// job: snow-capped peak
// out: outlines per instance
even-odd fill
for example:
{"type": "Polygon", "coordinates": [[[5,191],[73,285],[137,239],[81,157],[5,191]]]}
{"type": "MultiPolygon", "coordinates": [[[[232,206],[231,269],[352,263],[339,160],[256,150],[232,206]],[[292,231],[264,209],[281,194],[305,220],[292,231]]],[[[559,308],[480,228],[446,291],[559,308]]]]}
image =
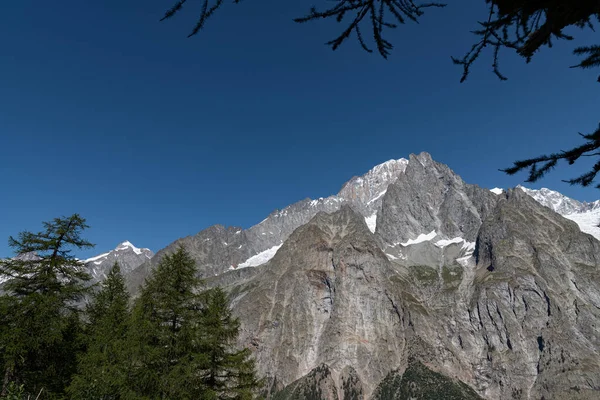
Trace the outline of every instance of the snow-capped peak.
{"type": "Polygon", "coordinates": [[[374,167],[365,174],[359,177],[354,177],[344,184],[337,197],[352,204],[360,204],[361,207],[365,207],[371,211],[375,211],[381,203],[381,198],[384,196],[389,185],[397,180],[399,176],[404,173],[409,162],[407,159],[402,158],[395,160],[393,159],[380,164],[374,167]]]}
{"type": "Polygon", "coordinates": [[[128,250],[132,250],[136,255],[140,255],[145,254],[147,258],[151,258],[153,254],[150,249],[142,248],[138,248],[130,242],[126,240],[118,245],[114,250],[92,257],[81,261],[87,263],[93,262],[97,265],[101,264],[104,261],[112,254],[116,255],[120,252],[128,250]]]}
{"type": "Polygon", "coordinates": [[[490,189],[491,192],[497,195],[503,194],[504,190],[500,188],[495,187],[497,188],[490,189]]]}
{"type": "Polygon", "coordinates": [[[131,242],[127,241],[125,241],[121,243],[114,249],[117,251],[132,249],[135,253],[139,255],[142,254],[142,250],[134,246],[131,242]]]}
{"type": "Polygon", "coordinates": [[[568,197],[556,191],[545,188],[542,188],[538,190],[531,189],[518,185],[517,187],[533,198],[541,204],[564,216],[564,215],[583,212],[592,209],[591,205],[596,203],[583,203],[568,197]]]}
{"type": "Polygon", "coordinates": [[[517,187],[530,196],[539,203],[549,208],[568,219],[572,220],[578,224],[581,231],[590,234],[600,241],[600,228],[598,225],[600,221],[600,200],[595,201],[590,203],[586,202],[580,202],[570,198],[556,191],[545,188],[537,190],[529,189],[519,185],[517,187]]]}

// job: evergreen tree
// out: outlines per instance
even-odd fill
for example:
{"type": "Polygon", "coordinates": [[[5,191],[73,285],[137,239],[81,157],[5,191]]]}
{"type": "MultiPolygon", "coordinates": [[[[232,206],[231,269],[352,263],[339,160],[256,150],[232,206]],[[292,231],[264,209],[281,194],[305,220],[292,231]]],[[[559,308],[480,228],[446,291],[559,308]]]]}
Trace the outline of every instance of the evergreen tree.
{"type": "Polygon", "coordinates": [[[251,354],[249,349],[236,350],[235,344],[239,331],[240,321],[232,315],[226,293],[219,287],[208,291],[204,294],[206,303],[202,311],[202,339],[203,351],[206,355],[202,373],[203,383],[206,388],[206,398],[213,399],[230,399],[243,400],[255,398],[255,393],[263,385],[256,377],[254,360],[250,358],[251,354]]]}
{"type": "Polygon", "coordinates": [[[115,263],[102,284],[102,288],[93,298],[85,311],[89,320],[84,336],[85,352],[79,359],[77,370],[68,391],[73,399],[96,399],[100,400],[121,399],[127,390],[128,355],[126,342],[129,318],[129,297],[119,265],[115,263]]]}
{"type": "Polygon", "coordinates": [[[165,255],[145,283],[134,306],[130,339],[130,346],[133,351],[133,367],[129,386],[140,396],[153,399],[201,399],[204,393],[199,373],[200,368],[205,362],[205,357],[198,339],[200,335],[200,322],[202,303],[200,293],[202,282],[196,275],[195,262],[182,246],[172,255],[165,255]]]}
{"type": "Polygon", "coordinates": [[[9,386],[22,385],[27,393],[43,398],[54,398],[61,395],[70,380],[75,364],[75,356],[78,346],[79,319],[76,304],[87,291],[85,282],[90,279],[82,264],[71,255],[71,248],[92,248],[91,243],[81,238],[81,233],[87,226],[84,219],[76,214],[69,217],[58,218],[44,224],[44,230],[38,233],[22,232],[17,238],[9,237],[9,244],[18,256],[12,259],[0,261],[0,277],[7,279],[3,286],[4,293],[0,299],[0,320],[2,324],[0,331],[0,354],[3,371],[2,394],[6,394],[9,386]]]}

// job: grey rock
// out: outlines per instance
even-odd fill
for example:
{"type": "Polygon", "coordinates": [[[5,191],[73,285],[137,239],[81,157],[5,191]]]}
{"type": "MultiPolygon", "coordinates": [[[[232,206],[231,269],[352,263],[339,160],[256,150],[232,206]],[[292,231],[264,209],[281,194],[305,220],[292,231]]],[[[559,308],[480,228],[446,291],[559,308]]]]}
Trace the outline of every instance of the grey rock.
{"type": "Polygon", "coordinates": [[[157,253],[155,257],[143,264],[128,276],[128,288],[135,293],[148,274],[158,263],[163,255],[173,252],[181,245],[188,250],[199,266],[201,277],[206,278],[221,274],[231,269],[235,269],[251,257],[283,243],[295,229],[307,223],[319,212],[335,212],[344,204],[350,205],[361,213],[364,218],[370,217],[375,221],[374,216],[380,208],[383,196],[388,186],[404,173],[408,162],[406,159],[391,160],[375,167],[361,177],[354,177],[344,184],[339,194],[314,200],[306,199],[279,210],[274,211],[260,223],[245,230],[239,227],[225,227],[221,225],[212,226],[194,235],[179,239],[157,253]]]}
{"type": "Polygon", "coordinates": [[[474,241],[480,225],[493,208],[498,197],[489,191],[473,185],[468,185],[445,165],[433,161],[428,153],[422,153],[417,156],[411,155],[405,173],[399,176],[396,182],[390,185],[383,199],[382,209],[377,218],[378,232],[387,243],[405,242],[422,234],[433,231],[447,238],[461,237],[469,241],[474,241]]]}
{"type": "MultiPolygon", "coordinates": [[[[304,376],[321,364],[328,365],[339,392],[343,391],[343,371],[350,366],[361,378],[352,385],[362,387],[367,397],[376,385],[389,372],[384,365],[399,365],[404,357],[404,331],[399,304],[391,290],[389,277],[394,272],[387,258],[380,248],[377,239],[369,230],[362,216],[346,205],[333,214],[319,213],[309,222],[296,230],[267,264],[258,268],[259,272],[245,286],[252,286],[250,290],[241,290],[230,286],[235,311],[242,321],[241,343],[252,347],[261,373],[268,376],[276,375],[278,381],[286,385],[304,376]]],[[[227,285],[223,278],[216,278],[213,284],[227,285]]]]}
{"type": "Polygon", "coordinates": [[[456,393],[456,398],[515,399],[599,399],[600,385],[600,241],[580,230],[577,224],[539,203],[519,188],[499,194],[465,183],[453,172],[424,153],[411,156],[406,167],[389,167],[385,180],[353,178],[336,196],[317,200],[306,200],[271,214],[265,221],[247,230],[216,226],[175,243],[132,272],[143,279],[161,255],[181,244],[193,253],[208,286],[221,285],[229,291],[233,312],[241,319],[240,345],[252,349],[260,374],[269,378],[269,395],[279,399],[436,398],[436,393],[456,393]],[[250,257],[275,246],[280,246],[271,259],[258,267],[238,268],[250,257]],[[364,219],[377,214],[377,227],[373,234],[364,219]],[[387,387],[392,398],[380,394],[387,387]]]}
{"type": "Polygon", "coordinates": [[[137,248],[127,240],[117,245],[115,249],[83,261],[86,267],[91,275],[94,282],[99,282],[106,278],[106,276],[116,261],[117,262],[123,274],[127,275],[154,256],[153,252],[146,248],[137,248]]]}

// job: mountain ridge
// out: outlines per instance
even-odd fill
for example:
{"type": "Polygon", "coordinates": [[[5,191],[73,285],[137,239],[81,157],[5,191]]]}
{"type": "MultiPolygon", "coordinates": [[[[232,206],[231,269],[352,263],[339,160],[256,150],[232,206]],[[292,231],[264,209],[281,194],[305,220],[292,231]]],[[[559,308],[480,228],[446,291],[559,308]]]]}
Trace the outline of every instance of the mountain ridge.
{"type": "Polygon", "coordinates": [[[506,190],[486,189],[467,183],[446,165],[434,161],[428,153],[422,153],[405,159],[391,160],[345,183],[338,194],[314,200],[306,199],[271,213],[266,219],[248,229],[215,225],[172,243],[150,258],[130,243],[88,260],[87,265],[109,265],[109,256],[133,255],[138,266],[126,271],[127,286],[134,293],[163,255],[183,245],[195,260],[208,288],[219,285],[229,292],[232,310],[240,321],[239,346],[251,348],[260,374],[268,379],[268,397],[283,400],[308,398],[399,399],[424,394],[437,399],[452,391],[453,396],[494,400],[515,399],[597,399],[600,383],[600,242],[590,233],[600,202],[582,203],[547,189],[538,191],[520,187],[506,190]]]}

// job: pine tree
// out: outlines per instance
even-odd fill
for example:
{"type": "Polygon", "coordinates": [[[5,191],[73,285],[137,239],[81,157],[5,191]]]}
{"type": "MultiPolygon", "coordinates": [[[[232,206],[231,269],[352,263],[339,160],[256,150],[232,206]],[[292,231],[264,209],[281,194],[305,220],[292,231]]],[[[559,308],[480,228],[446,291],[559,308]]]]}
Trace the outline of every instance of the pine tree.
{"type": "Polygon", "coordinates": [[[206,303],[202,311],[202,339],[203,351],[206,355],[202,373],[204,385],[207,391],[206,398],[215,399],[233,399],[240,400],[253,399],[257,390],[263,385],[256,377],[254,360],[250,358],[251,354],[250,350],[246,348],[238,350],[234,347],[239,333],[240,321],[232,315],[226,293],[219,287],[208,291],[204,294],[206,303]]]}
{"type": "Polygon", "coordinates": [[[127,349],[127,337],[129,317],[129,297],[119,265],[115,263],[102,284],[102,288],[93,298],[85,311],[89,320],[84,336],[85,352],[78,360],[77,372],[67,392],[75,399],[101,400],[120,399],[127,391],[128,356],[127,349]]]}
{"type": "Polygon", "coordinates": [[[0,318],[3,326],[0,330],[0,351],[3,369],[2,395],[6,392],[11,383],[24,386],[26,392],[40,398],[53,398],[63,393],[75,366],[75,355],[78,348],[77,338],[80,327],[76,304],[88,290],[85,283],[91,277],[85,272],[83,264],[70,255],[73,247],[78,249],[93,247],[91,243],[81,238],[81,233],[87,226],[84,219],[75,214],[69,217],[57,218],[44,224],[44,231],[38,233],[22,232],[17,238],[9,237],[9,244],[18,256],[12,259],[0,261],[0,277],[7,279],[3,286],[4,293],[0,300],[0,318]]]}
{"type": "Polygon", "coordinates": [[[155,399],[193,399],[202,398],[204,391],[199,375],[199,367],[206,361],[198,340],[202,302],[199,294],[202,282],[196,275],[195,262],[182,246],[174,254],[165,255],[145,283],[134,306],[130,342],[134,363],[129,386],[140,396],[155,399]]]}

